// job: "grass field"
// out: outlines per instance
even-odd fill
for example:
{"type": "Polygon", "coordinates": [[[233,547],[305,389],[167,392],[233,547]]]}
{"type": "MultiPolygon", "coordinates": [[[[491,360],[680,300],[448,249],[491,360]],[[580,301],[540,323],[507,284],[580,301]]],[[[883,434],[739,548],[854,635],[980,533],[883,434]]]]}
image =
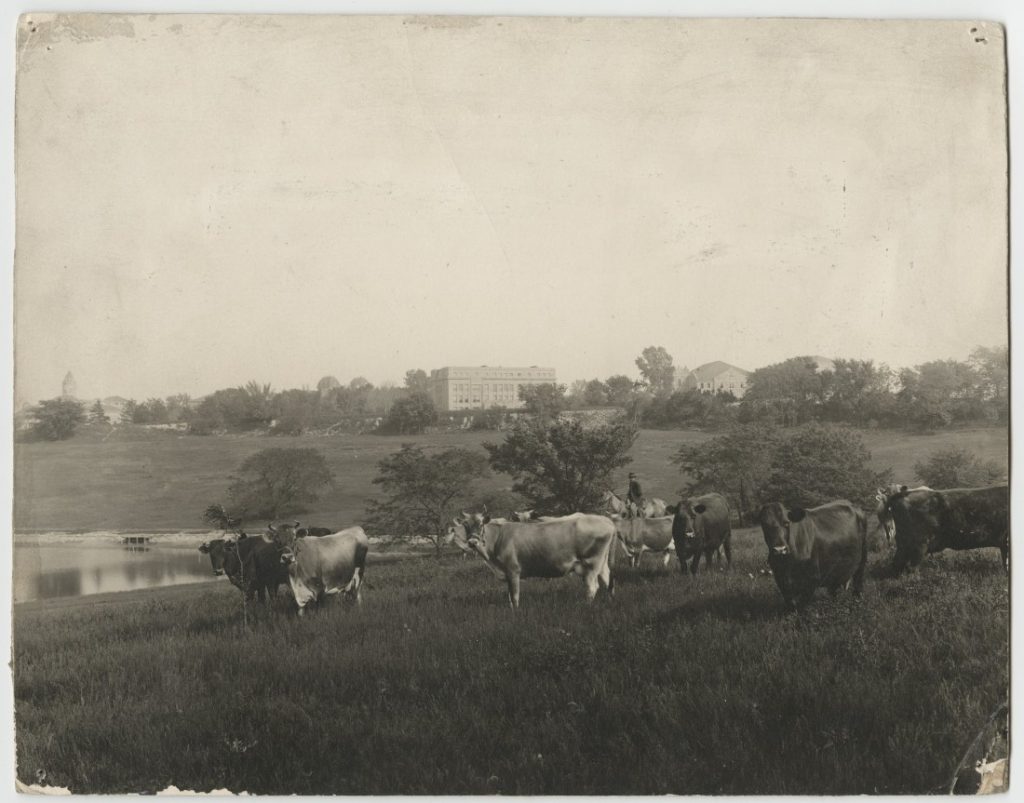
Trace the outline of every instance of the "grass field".
{"type": "MultiPolygon", "coordinates": [[[[14,524],[16,530],[178,530],[204,527],[199,515],[209,503],[225,502],[230,474],[250,455],[268,446],[308,446],[322,450],[336,477],[335,486],[302,518],[309,523],[340,527],[361,521],[367,501],[379,492],[372,482],[379,461],[406,442],[442,447],[460,446],[475,449],[484,441],[498,441],[504,436],[498,432],[474,432],[395,437],[344,435],[329,437],[199,437],[135,428],[117,428],[110,434],[87,431],[66,442],[15,444],[14,524]]],[[[982,428],[922,436],[884,430],[868,430],[862,433],[877,469],[892,467],[898,480],[914,485],[913,464],[938,449],[957,445],[1006,466],[1008,459],[1008,440],[1005,428],[982,428]]],[[[648,493],[672,501],[684,480],[669,460],[682,443],[695,443],[712,436],[701,432],[644,430],[632,450],[633,461],[616,479],[619,491],[625,488],[627,470],[638,472],[648,493]]],[[[510,477],[497,475],[481,483],[481,489],[511,486],[510,477]]]]}
{"type": "Polygon", "coordinates": [[[503,587],[480,562],[413,557],[369,564],[362,608],[337,603],[301,620],[286,613],[283,599],[246,628],[241,621],[239,593],[225,582],[139,594],[113,595],[90,604],[38,603],[15,606],[14,674],[19,778],[30,783],[41,769],[49,782],[80,792],[152,791],[167,786],[273,793],[736,794],[923,793],[943,790],[968,743],[1006,693],[1008,682],[1008,588],[996,550],[932,556],[918,573],[896,580],[880,577],[881,553],[873,553],[864,598],[820,596],[803,615],[786,615],[765,563],[761,533],[744,529],[734,534],[735,567],[690,578],[651,562],[637,571],[617,565],[616,596],[586,606],[578,579],[523,581],[523,608],[508,611],[503,587]]]}

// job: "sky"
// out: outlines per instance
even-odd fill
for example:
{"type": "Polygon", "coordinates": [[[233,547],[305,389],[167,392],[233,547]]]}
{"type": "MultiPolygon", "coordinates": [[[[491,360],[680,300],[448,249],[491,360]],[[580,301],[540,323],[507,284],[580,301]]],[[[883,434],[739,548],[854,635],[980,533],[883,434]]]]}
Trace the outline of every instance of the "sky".
{"type": "Polygon", "coordinates": [[[634,360],[647,345],[664,345],[680,366],[722,360],[750,369],[800,354],[871,359],[898,367],[968,354],[974,346],[1006,343],[1007,241],[1003,30],[990,23],[455,18],[34,17],[19,23],[16,123],[15,405],[55,396],[70,369],[81,397],[199,395],[254,379],[277,388],[311,386],[323,375],[401,382],[406,369],[488,364],[553,366],[561,381],[636,372],[634,360]]]}

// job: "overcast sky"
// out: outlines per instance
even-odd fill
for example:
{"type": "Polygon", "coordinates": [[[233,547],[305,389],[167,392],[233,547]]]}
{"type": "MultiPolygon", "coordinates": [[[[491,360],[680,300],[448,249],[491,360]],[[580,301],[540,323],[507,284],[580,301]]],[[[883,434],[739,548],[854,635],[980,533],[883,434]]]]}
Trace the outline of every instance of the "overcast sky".
{"type": "Polygon", "coordinates": [[[982,23],[507,19],[138,17],[65,19],[36,15],[20,25],[17,110],[16,403],[57,396],[64,373],[74,371],[81,397],[198,395],[253,379],[280,387],[313,386],[324,374],[401,382],[405,369],[478,364],[553,365],[561,380],[636,372],[633,360],[646,345],[661,345],[688,367],[718,358],[750,369],[799,354],[869,358],[901,367],[1006,342],[1006,174],[1002,31],[982,23]]]}

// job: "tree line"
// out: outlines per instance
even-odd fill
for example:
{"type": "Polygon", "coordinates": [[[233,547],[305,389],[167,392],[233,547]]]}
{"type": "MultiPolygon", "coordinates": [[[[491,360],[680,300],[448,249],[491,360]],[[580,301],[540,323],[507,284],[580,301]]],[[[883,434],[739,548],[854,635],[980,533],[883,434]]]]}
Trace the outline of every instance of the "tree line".
{"type": "MultiPolygon", "coordinates": [[[[529,414],[598,408],[620,409],[642,427],[723,429],[736,424],[760,424],[789,427],[815,422],[901,428],[928,431],[965,424],[1005,424],[1008,420],[1009,371],[1007,347],[977,347],[967,361],[937,360],[898,370],[867,360],[839,359],[823,371],[812,357],[794,357],[751,372],[742,399],[725,390],[710,391],[678,387],[672,356],[661,346],[649,346],[636,359],[638,378],[621,375],[575,382],[569,387],[557,383],[519,387],[523,411],[529,414]]],[[[255,430],[284,435],[336,429],[362,429],[368,419],[374,419],[374,430],[383,434],[417,434],[439,423],[441,416],[431,397],[428,375],[421,369],[409,369],[402,387],[387,382],[377,387],[361,376],[344,385],[330,375],[319,380],[316,389],[273,390],[270,385],[251,381],[243,386],[218,390],[196,403],[186,394],[126,402],[120,414],[120,423],[147,425],[180,424],[196,435],[255,430]]],[[[58,440],[70,437],[81,422],[110,423],[99,400],[88,413],[78,400],[60,398],[43,401],[29,410],[32,434],[39,439],[58,440]]],[[[472,410],[474,429],[499,429],[511,423],[510,409],[472,410]]]]}

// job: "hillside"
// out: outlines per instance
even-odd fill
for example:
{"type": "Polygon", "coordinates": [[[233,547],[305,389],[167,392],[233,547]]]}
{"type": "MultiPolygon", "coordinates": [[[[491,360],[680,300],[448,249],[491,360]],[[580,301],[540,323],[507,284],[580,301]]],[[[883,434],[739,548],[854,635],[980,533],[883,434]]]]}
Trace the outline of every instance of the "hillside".
{"type": "MultiPolygon", "coordinates": [[[[266,447],[312,447],[323,451],[336,477],[335,487],[301,518],[311,523],[338,526],[360,521],[366,504],[379,491],[372,483],[378,461],[407,442],[439,447],[479,448],[483,442],[500,440],[501,432],[456,432],[417,436],[388,437],[371,435],[276,437],[240,436],[198,437],[167,431],[119,427],[107,432],[86,431],[67,442],[15,444],[14,453],[15,475],[14,524],[16,530],[170,530],[202,528],[201,511],[212,502],[225,501],[231,473],[250,455],[266,447]]],[[[890,431],[863,431],[876,468],[893,468],[896,480],[913,483],[913,464],[937,449],[953,446],[967,448],[988,459],[1007,465],[1007,431],[1001,428],[958,430],[923,437],[890,431]]],[[[633,463],[616,478],[616,490],[624,490],[627,470],[637,471],[647,493],[670,500],[677,495],[684,480],[669,460],[680,445],[709,439],[713,435],[703,432],[643,430],[633,450],[633,463]]],[[[510,487],[510,477],[499,475],[483,480],[480,489],[510,487]]]]}

